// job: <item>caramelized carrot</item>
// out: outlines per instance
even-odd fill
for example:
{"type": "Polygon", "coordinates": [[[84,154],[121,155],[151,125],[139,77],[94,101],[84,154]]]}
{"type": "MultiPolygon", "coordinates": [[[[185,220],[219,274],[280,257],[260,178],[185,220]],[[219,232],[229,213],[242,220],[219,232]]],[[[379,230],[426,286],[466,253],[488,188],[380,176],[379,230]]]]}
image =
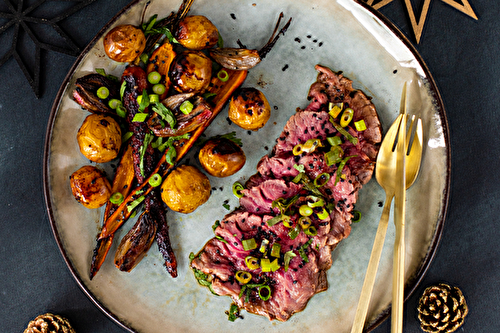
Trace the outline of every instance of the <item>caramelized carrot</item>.
{"type": "MultiPolygon", "coordinates": [[[[229,79],[224,83],[216,77],[212,78],[209,91],[216,94],[213,101],[214,106],[212,116],[201,126],[196,129],[188,141],[177,150],[177,160],[182,159],[193,145],[194,143],[209,125],[221,110],[234,91],[243,83],[247,75],[247,71],[226,70],[229,75],[229,79]]],[[[127,206],[141,196],[146,196],[153,188],[149,183],[149,179],[147,179],[134,191],[127,196],[124,201],[107,220],[100,234],[99,239],[107,238],[115,232],[130,216],[133,210],[128,211],[127,206]]],[[[152,174],[159,173],[164,179],[174,167],[166,162],[167,149],[152,174]]]]}

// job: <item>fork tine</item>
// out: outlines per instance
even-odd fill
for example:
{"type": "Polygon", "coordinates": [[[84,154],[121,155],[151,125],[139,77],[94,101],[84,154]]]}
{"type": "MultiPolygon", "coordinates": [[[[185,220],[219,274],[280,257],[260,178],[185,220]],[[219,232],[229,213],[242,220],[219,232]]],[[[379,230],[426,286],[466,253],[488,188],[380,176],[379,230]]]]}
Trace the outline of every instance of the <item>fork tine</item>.
{"type": "Polygon", "coordinates": [[[413,144],[416,139],[421,140],[422,140],[423,131],[421,118],[418,118],[414,115],[412,115],[410,120],[409,118],[408,121],[410,122],[408,131],[407,132],[408,134],[406,138],[407,142],[406,141],[407,146],[406,147],[407,155],[409,155],[411,151],[413,144]],[[415,123],[417,123],[416,127],[415,123]]]}

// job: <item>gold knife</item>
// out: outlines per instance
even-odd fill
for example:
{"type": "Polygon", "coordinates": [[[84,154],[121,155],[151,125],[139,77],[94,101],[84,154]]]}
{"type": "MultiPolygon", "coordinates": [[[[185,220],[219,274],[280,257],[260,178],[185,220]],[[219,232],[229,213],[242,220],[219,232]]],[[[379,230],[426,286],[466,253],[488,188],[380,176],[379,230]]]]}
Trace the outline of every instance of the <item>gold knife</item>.
{"type": "Polygon", "coordinates": [[[391,317],[391,332],[396,333],[401,333],[403,324],[404,280],[405,260],[405,222],[406,200],[406,133],[407,118],[406,109],[406,83],[405,83],[402,94],[400,111],[402,115],[396,148],[397,159],[396,170],[396,184],[394,210],[394,218],[396,233],[394,247],[393,270],[392,316],[391,317]]]}

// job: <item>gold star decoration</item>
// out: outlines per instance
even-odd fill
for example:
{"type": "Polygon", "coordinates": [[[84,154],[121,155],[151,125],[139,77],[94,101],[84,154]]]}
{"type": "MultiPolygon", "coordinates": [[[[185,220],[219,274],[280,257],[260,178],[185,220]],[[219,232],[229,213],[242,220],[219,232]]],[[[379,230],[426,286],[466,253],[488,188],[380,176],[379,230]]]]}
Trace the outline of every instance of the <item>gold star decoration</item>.
{"type": "MultiPolygon", "coordinates": [[[[424,0],[421,12],[417,23],[416,18],[411,1],[412,0],[404,0],[407,11],[410,18],[411,23],[412,27],[417,43],[420,41],[423,29],[427,16],[429,9],[430,4],[432,0],[424,0]]],[[[476,20],[478,19],[468,1],[469,0],[439,0],[451,6],[476,20]]],[[[394,0],[382,0],[374,4],[375,0],[364,0],[367,4],[378,10],[382,7],[392,2],[394,0]]]]}

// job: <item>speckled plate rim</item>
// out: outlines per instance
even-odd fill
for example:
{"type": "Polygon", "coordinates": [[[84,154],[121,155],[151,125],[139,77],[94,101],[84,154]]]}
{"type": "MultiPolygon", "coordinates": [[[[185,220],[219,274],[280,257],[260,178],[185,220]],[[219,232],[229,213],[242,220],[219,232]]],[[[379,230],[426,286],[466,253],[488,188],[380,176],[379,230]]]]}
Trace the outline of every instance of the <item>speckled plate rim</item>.
{"type": "MultiPolygon", "coordinates": [[[[419,268],[405,288],[405,300],[409,298],[419,285],[435,255],[440,242],[447,213],[450,189],[451,169],[451,153],[448,124],[443,102],[435,81],[428,67],[410,40],[389,20],[371,7],[360,0],[352,0],[381,21],[402,42],[415,58],[422,68],[431,90],[442,125],[444,139],[446,150],[446,180],[441,204],[442,208],[428,252],[422,261],[419,268]]],[[[57,112],[61,103],[61,99],[74,72],[82,60],[107,30],[130,8],[140,2],[140,0],[134,0],[127,5],[110,20],[89,43],[75,61],[62,83],[52,106],[47,127],[44,150],[43,171],[43,183],[46,208],[54,237],[64,260],[77,284],[92,302],[104,313],[117,324],[124,329],[131,332],[136,332],[124,323],[111,311],[96,299],[83,282],[68,256],[61,241],[55,221],[52,204],[50,198],[49,161],[50,155],[50,143],[57,112]]],[[[370,332],[386,320],[391,311],[390,306],[367,326],[366,332],[370,332]]]]}

